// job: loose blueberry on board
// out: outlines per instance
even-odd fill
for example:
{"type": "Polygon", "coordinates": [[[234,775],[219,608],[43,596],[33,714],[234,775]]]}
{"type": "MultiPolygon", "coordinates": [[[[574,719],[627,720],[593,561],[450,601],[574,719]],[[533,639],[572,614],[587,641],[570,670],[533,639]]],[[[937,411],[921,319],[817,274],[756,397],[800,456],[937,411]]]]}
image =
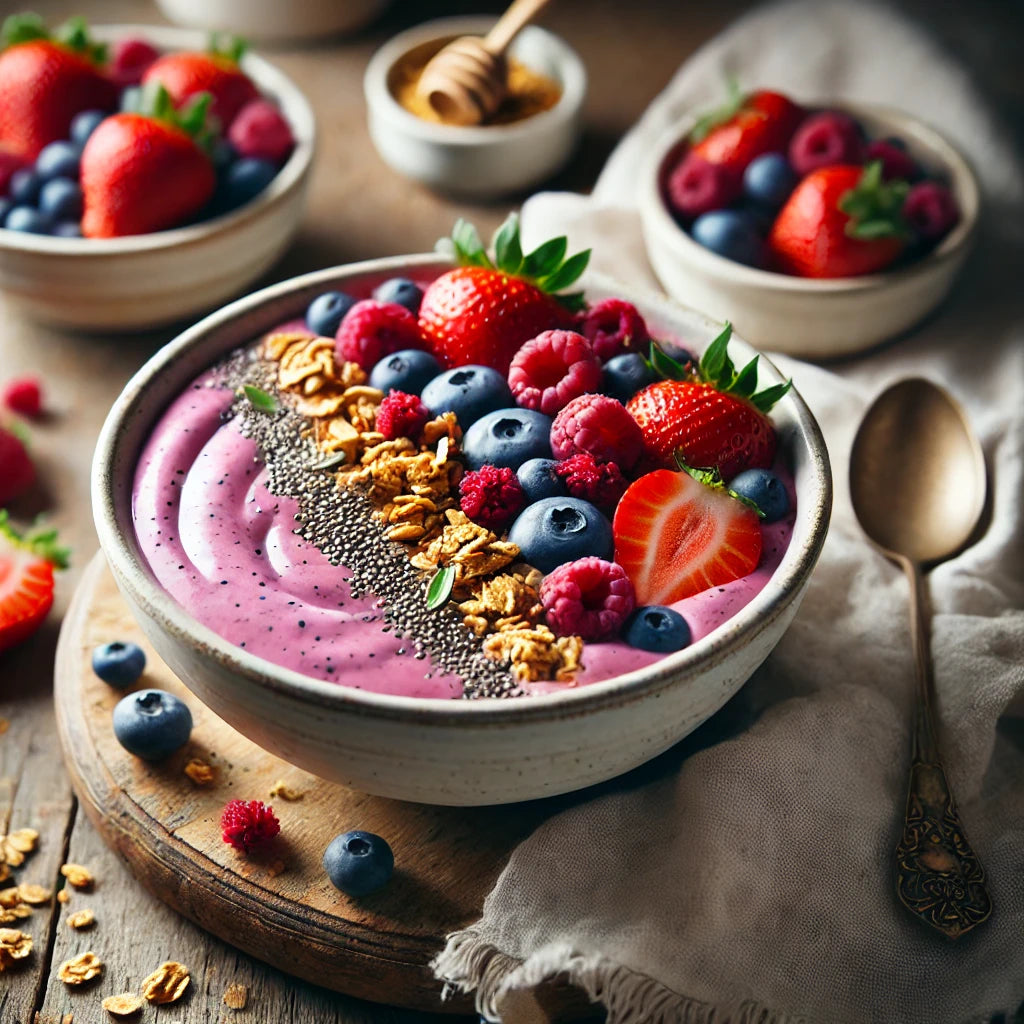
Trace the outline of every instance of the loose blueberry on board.
{"type": "Polygon", "coordinates": [[[341,291],[328,291],[316,297],[307,307],[305,318],[306,326],[317,335],[323,337],[334,337],[343,318],[356,302],[355,297],[341,291]]]}
{"type": "Polygon", "coordinates": [[[186,704],[172,694],[156,689],[144,689],[124,697],[115,707],[113,714],[113,725],[115,736],[121,745],[131,753],[145,760],[160,760],[183,746],[189,739],[192,728],[192,716],[186,704]]]}
{"type": "Polygon", "coordinates": [[[397,277],[385,281],[374,289],[372,297],[380,302],[399,304],[406,308],[414,315],[418,314],[423,295],[423,290],[411,280],[401,277],[397,277]]]}
{"type": "Polygon", "coordinates": [[[55,221],[76,221],[80,219],[83,211],[83,203],[82,190],[77,182],[64,178],[56,178],[45,182],[39,195],[38,209],[55,221]]]}
{"type": "Polygon", "coordinates": [[[465,431],[477,420],[488,413],[513,405],[514,401],[505,376],[488,366],[470,364],[445,371],[432,380],[422,389],[421,398],[435,416],[449,411],[454,412],[461,428],[465,431]]]}
{"type": "Polygon", "coordinates": [[[550,440],[552,418],[537,411],[513,407],[492,411],[474,422],[466,432],[463,439],[463,452],[471,469],[478,469],[485,464],[516,469],[524,462],[533,458],[550,458],[552,454],[550,440]]]}
{"type": "Polygon", "coordinates": [[[611,524],[594,505],[581,499],[556,497],[544,499],[528,506],[513,523],[507,539],[520,547],[523,560],[548,574],[560,565],[589,556],[612,560],[613,540],[611,524]]]}
{"type": "Polygon", "coordinates": [[[756,505],[762,514],[761,521],[765,523],[776,522],[788,513],[790,505],[789,497],[784,484],[780,478],[769,470],[756,468],[742,471],[729,482],[729,488],[756,505]]]}
{"type": "Polygon", "coordinates": [[[746,197],[755,203],[774,209],[780,208],[795,186],[798,178],[782,153],[766,153],[754,159],[746,168],[743,178],[743,190],[746,197]]]}
{"type": "Polygon", "coordinates": [[[691,230],[695,241],[721,256],[748,265],[755,266],[761,262],[762,241],[752,217],[747,212],[740,210],[716,210],[704,214],[696,219],[691,230]]]}
{"type": "Polygon", "coordinates": [[[141,647],[131,642],[116,641],[97,646],[92,653],[92,667],[95,674],[109,685],[117,689],[125,689],[131,686],[141,677],[146,665],[146,656],[141,647]]]}
{"type": "Polygon", "coordinates": [[[45,146],[39,154],[36,161],[35,167],[41,181],[49,181],[59,177],[77,181],[79,176],[80,160],[81,151],[76,144],[66,141],[55,141],[45,146]]]}
{"type": "Polygon", "coordinates": [[[333,885],[349,896],[361,897],[381,888],[391,879],[394,868],[394,857],[390,845],[380,836],[369,832],[355,830],[337,836],[328,844],[323,856],[323,867],[333,885]]]}
{"type": "Polygon", "coordinates": [[[666,653],[683,649],[691,643],[692,635],[689,625],[680,613],[669,607],[658,605],[648,605],[637,609],[624,626],[623,637],[630,646],[657,653],[666,653]]]}
{"type": "Polygon", "coordinates": [[[393,389],[412,394],[420,395],[427,384],[442,371],[440,365],[434,356],[424,351],[415,349],[406,349],[394,353],[383,358],[374,365],[369,378],[369,385],[386,393],[393,389]]]}
{"type": "Polygon", "coordinates": [[[53,220],[46,214],[31,206],[20,205],[12,208],[8,213],[4,221],[4,227],[10,230],[38,234],[45,234],[49,232],[53,220]]]}
{"type": "Polygon", "coordinates": [[[616,356],[603,365],[603,390],[612,397],[625,404],[632,396],[656,380],[656,375],[639,351],[616,356]]]}
{"type": "Polygon", "coordinates": [[[529,504],[543,499],[568,496],[568,490],[564,479],[556,472],[557,462],[549,458],[534,458],[526,461],[517,469],[517,477],[529,504]]]}
{"type": "Polygon", "coordinates": [[[97,110],[87,110],[79,113],[72,119],[70,127],[70,140],[79,147],[83,147],[88,139],[102,121],[108,116],[105,112],[97,110]]]}

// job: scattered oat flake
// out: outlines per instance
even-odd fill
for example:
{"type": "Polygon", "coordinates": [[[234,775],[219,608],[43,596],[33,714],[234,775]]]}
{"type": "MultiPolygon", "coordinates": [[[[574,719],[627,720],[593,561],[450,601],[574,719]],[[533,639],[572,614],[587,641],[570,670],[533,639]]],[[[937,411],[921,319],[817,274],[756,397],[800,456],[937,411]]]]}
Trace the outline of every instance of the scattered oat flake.
{"type": "Polygon", "coordinates": [[[215,768],[206,762],[197,758],[193,758],[187,762],[183,770],[186,775],[198,786],[202,787],[210,785],[215,781],[215,768]]]}
{"type": "Polygon", "coordinates": [[[143,1007],[143,1001],[141,997],[133,993],[123,993],[123,994],[107,997],[102,1002],[103,1009],[114,1016],[130,1016],[138,1012],[143,1007]]]}
{"type": "Polygon", "coordinates": [[[238,983],[233,983],[228,986],[223,997],[223,1001],[230,1009],[237,1010],[241,1010],[246,1007],[248,1000],[248,990],[246,986],[238,983]]]}
{"type": "Polygon", "coordinates": [[[18,903],[8,907],[0,907],[0,924],[7,924],[29,917],[33,912],[31,907],[23,903],[18,903]]]}
{"type": "Polygon", "coordinates": [[[142,982],[142,995],[148,1002],[160,1004],[175,1002],[180,998],[189,985],[190,977],[188,968],[177,962],[169,961],[164,963],[142,982]]]}
{"type": "Polygon", "coordinates": [[[84,866],[71,863],[63,865],[60,869],[61,874],[65,877],[70,885],[77,889],[86,889],[91,888],[94,882],[94,878],[91,872],[84,866]]]}
{"type": "Polygon", "coordinates": [[[68,986],[77,986],[88,982],[102,974],[104,965],[94,952],[85,952],[76,957],[63,962],[58,971],[58,978],[68,986]]]}
{"type": "Polygon", "coordinates": [[[0,908],[10,908],[22,902],[20,896],[19,887],[15,886],[10,888],[0,889],[0,908]]]}
{"type": "Polygon", "coordinates": [[[42,905],[49,902],[53,894],[52,890],[37,884],[23,884],[17,887],[17,891],[20,897],[20,901],[32,905],[42,905]]]}
{"type": "Polygon", "coordinates": [[[269,792],[270,797],[275,798],[279,797],[286,801],[295,801],[302,800],[305,794],[304,791],[297,790],[290,787],[283,780],[279,780],[274,783],[269,792]]]}
{"type": "Polygon", "coordinates": [[[28,957],[32,950],[33,939],[27,934],[17,929],[1,928],[0,933],[0,969],[15,961],[28,957]]]}
{"type": "Polygon", "coordinates": [[[39,838],[39,834],[37,830],[30,828],[22,828],[10,833],[6,837],[6,843],[19,852],[24,853],[32,852],[36,847],[39,838]]]}
{"type": "Polygon", "coordinates": [[[77,930],[86,929],[92,927],[95,923],[95,916],[93,910],[89,908],[84,908],[80,910],[72,913],[68,917],[67,922],[70,928],[77,930]]]}

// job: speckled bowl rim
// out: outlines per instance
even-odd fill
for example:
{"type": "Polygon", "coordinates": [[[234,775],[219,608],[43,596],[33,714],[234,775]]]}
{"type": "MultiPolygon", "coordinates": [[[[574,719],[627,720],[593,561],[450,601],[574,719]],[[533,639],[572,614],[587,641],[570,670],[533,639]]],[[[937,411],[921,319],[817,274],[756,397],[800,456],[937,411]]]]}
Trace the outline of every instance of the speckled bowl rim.
{"type": "MultiPolygon", "coordinates": [[[[256,687],[346,715],[440,726],[471,722],[476,726],[537,723],[576,717],[601,708],[621,706],[671,686],[682,685],[724,660],[780,617],[807,581],[824,543],[831,509],[832,483],[827,448],[815,419],[795,388],[781,400],[795,429],[794,445],[805,450],[810,499],[799,502],[793,536],[781,563],[759,594],[706,638],[649,666],[603,681],[522,699],[445,700],[381,694],[315,680],[257,657],[223,639],[188,613],[155,581],[139,549],[131,519],[131,486],[139,450],[124,451],[127,421],[141,414],[147,433],[166,406],[195,376],[182,370],[180,385],[157,404],[149,395],[159,377],[193,347],[214,336],[228,338],[210,354],[209,366],[221,355],[300,313],[315,294],[362,276],[396,276],[405,272],[440,273],[452,266],[434,253],[372,260],[310,273],[270,286],[214,312],[164,346],[134,375],[113,405],[99,435],[92,468],[92,504],[100,545],[117,579],[141,610],[174,638],[195,648],[256,687]],[[796,541],[802,524],[804,533],[801,544],[796,541]]],[[[722,325],[667,298],[590,273],[583,283],[624,296],[659,317],[698,328],[710,339],[722,325]]],[[[763,354],[760,363],[773,383],[785,379],[763,354]]]]}
{"type": "MultiPolygon", "coordinates": [[[[248,52],[243,55],[241,66],[264,94],[274,97],[286,108],[296,141],[294,150],[268,187],[252,200],[235,210],[192,225],[139,235],[107,239],[65,238],[14,231],[0,227],[0,248],[14,252],[51,255],[78,260],[128,256],[184,246],[259,217],[285,199],[308,172],[314,158],[316,143],[316,125],[314,113],[307,99],[295,83],[269,61],[255,53],[248,52]]],[[[98,41],[111,42],[121,37],[136,34],[151,41],[160,49],[205,49],[209,39],[208,34],[195,30],[143,24],[90,25],[90,31],[98,41]]]]}
{"type": "Polygon", "coordinates": [[[563,88],[561,97],[552,107],[523,120],[500,125],[480,126],[453,126],[427,121],[406,110],[395,98],[387,84],[391,70],[407,52],[434,39],[471,34],[484,35],[497,19],[485,16],[460,16],[439,19],[418,25],[400,33],[381,46],[371,57],[364,75],[364,92],[368,109],[402,135],[455,148],[488,147],[520,143],[526,145],[531,137],[553,121],[571,120],[579,114],[587,92],[587,72],[581,59],[565,40],[541,26],[529,25],[522,32],[542,37],[558,52],[559,72],[563,88]]]}
{"type": "Polygon", "coordinates": [[[822,296],[839,293],[870,292],[897,285],[911,278],[927,274],[938,264],[955,258],[975,240],[980,215],[981,195],[978,180],[970,164],[938,130],[913,115],[887,106],[838,100],[818,100],[804,105],[809,109],[837,109],[871,122],[883,122],[892,128],[891,134],[907,134],[941,164],[941,169],[947,172],[961,201],[961,220],[939,245],[922,259],[894,270],[851,277],[812,279],[744,265],[715,253],[696,242],[674,219],[663,198],[662,185],[668,158],[683,142],[696,120],[693,114],[676,121],[660,135],[644,165],[641,179],[640,206],[646,229],[656,233],[681,262],[702,264],[709,275],[765,291],[822,296]]]}

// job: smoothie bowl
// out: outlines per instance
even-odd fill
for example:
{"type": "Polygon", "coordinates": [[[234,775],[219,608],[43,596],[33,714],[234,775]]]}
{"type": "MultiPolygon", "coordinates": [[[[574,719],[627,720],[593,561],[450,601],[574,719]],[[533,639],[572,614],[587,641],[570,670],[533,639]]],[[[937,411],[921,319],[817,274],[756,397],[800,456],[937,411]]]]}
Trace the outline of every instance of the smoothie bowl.
{"type": "MultiPolygon", "coordinates": [[[[568,792],[619,774],[665,750],[716,711],[767,656],[795,614],[827,529],[832,488],[824,442],[805,404],[766,360],[734,375],[744,407],[772,397],[770,442],[755,443],[781,505],[763,518],[718,480],[658,453],[656,440],[666,418],[650,400],[667,381],[623,383],[602,357],[657,337],[642,372],[694,383],[697,363],[718,376],[755,358],[749,346],[696,313],[593,276],[584,278],[583,313],[556,313],[568,327],[536,332],[489,375],[467,353],[479,353],[465,332],[435,344],[448,325],[437,290],[452,270],[451,260],[424,255],[378,260],[310,274],[258,292],[206,318],[163,349],[129,383],[107,419],[95,454],[93,504],[101,544],[122,593],[161,656],[203,703],[264,748],[322,777],[385,796],[445,804],[504,803],[568,792]],[[402,353],[430,345],[441,364],[425,371],[402,353]],[[606,394],[623,388],[640,390],[625,406],[606,394]],[[480,398],[480,378],[494,379],[497,392],[480,398]]],[[[745,490],[734,459],[722,471],[740,494],[745,490]]]]}

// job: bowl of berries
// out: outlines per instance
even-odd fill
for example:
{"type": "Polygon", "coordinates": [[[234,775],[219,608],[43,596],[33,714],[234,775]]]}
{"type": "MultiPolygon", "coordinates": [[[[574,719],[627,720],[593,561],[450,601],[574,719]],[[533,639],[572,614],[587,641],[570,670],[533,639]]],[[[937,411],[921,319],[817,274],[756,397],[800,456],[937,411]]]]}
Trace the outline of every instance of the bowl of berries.
{"type": "Polygon", "coordinates": [[[299,88],[273,66],[235,42],[219,44],[187,30],[132,26],[87,27],[77,19],[51,32],[36,16],[22,15],[6,19],[0,61],[0,289],[25,315],[62,326],[90,330],[148,328],[177,321],[220,305],[269,268],[298,230],[314,148],[315,121],[299,88]]]}
{"type": "Polygon", "coordinates": [[[471,226],[458,224],[447,258],[434,254],[376,260],[306,275],[240,299],[186,331],[145,364],[113,406],[96,448],[92,503],[101,544],[118,585],[161,656],[201,701],[259,745],[323,777],[394,798],[445,804],[505,803],[571,791],[624,772],[666,749],[716,711],[768,655],[795,613],[824,540],[832,497],[828,458],[819,428],[791,383],[725,326],[658,297],[631,292],[591,275],[573,292],[588,255],[567,255],[564,237],[524,254],[513,217],[487,253],[471,226]]]}
{"type": "Polygon", "coordinates": [[[780,93],[763,89],[744,95],[737,90],[722,110],[672,126],[652,152],[641,191],[642,226],[650,263],[668,293],[715,316],[730,317],[751,341],[767,349],[816,358],[841,356],[868,348],[907,331],[941,302],[968,255],[976,233],[980,194],[973,171],[958,151],[928,124],[899,111],[847,103],[802,106],[780,93]]]}

